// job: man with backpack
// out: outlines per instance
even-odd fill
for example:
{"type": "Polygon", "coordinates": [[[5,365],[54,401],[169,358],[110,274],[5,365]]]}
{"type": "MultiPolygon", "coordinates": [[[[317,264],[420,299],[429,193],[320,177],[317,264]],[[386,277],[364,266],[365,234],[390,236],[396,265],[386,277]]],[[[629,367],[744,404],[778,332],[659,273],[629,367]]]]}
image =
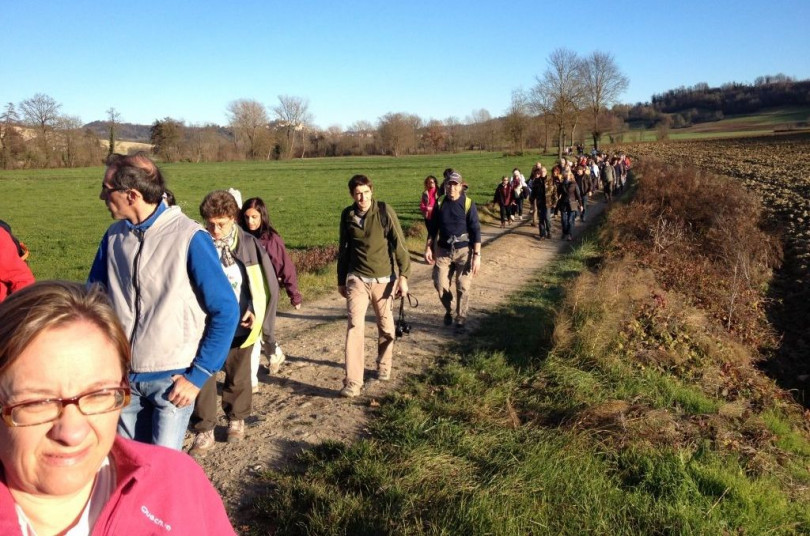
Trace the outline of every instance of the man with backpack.
{"type": "Polygon", "coordinates": [[[480,224],[475,203],[464,194],[464,185],[461,175],[453,170],[447,181],[447,193],[434,210],[434,215],[429,224],[424,258],[427,263],[434,266],[433,273],[433,280],[440,299],[445,308],[444,324],[449,327],[453,322],[453,296],[451,285],[453,276],[456,276],[456,329],[459,333],[464,331],[469,305],[469,294],[472,278],[480,270],[481,260],[481,235],[480,224]]]}
{"type": "Polygon", "coordinates": [[[373,199],[373,185],[370,179],[363,175],[355,175],[349,180],[348,187],[354,203],[343,210],[340,222],[338,258],[337,263],[338,291],[347,301],[348,324],[345,348],[346,377],[340,395],[349,398],[359,396],[364,382],[365,358],[364,354],[365,316],[370,301],[377,319],[378,337],[377,374],[379,380],[389,380],[391,374],[395,328],[393,313],[393,299],[395,295],[407,296],[408,290],[408,278],[410,274],[410,258],[396,213],[391,207],[373,199]]]}
{"type": "Polygon", "coordinates": [[[8,295],[34,283],[35,279],[30,269],[24,260],[27,255],[27,249],[12,235],[10,226],[0,219],[0,303],[4,300],[8,295]]]}

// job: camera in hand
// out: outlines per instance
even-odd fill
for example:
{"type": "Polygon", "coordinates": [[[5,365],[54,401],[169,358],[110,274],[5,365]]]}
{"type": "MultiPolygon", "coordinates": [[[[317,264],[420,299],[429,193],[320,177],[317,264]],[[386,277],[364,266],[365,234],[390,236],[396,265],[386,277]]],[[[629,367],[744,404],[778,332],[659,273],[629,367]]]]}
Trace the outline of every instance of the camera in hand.
{"type": "Polygon", "coordinates": [[[396,323],[395,330],[395,335],[397,338],[401,337],[405,334],[409,334],[411,330],[411,324],[403,319],[398,319],[396,323]]]}

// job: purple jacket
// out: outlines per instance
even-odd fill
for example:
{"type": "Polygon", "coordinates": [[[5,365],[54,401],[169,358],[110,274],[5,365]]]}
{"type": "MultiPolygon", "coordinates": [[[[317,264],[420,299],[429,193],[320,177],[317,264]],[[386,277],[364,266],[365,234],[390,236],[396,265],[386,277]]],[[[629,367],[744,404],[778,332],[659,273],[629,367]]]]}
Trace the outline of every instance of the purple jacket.
{"type": "Polygon", "coordinates": [[[296,268],[287,251],[283,240],[278,233],[264,234],[259,240],[261,244],[267,252],[279,280],[280,285],[284,287],[287,294],[293,306],[297,305],[302,303],[302,298],[298,286],[296,268]]]}
{"type": "MultiPolygon", "coordinates": [[[[117,478],[116,487],[91,532],[92,536],[111,535],[161,535],[172,536],[209,534],[226,535],[236,535],[219,496],[198,464],[186,454],[166,448],[140,443],[117,436],[111,452],[112,462],[115,466],[117,478]]],[[[21,535],[13,498],[3,479],[0,483],[0,535],[21,535]]]]}

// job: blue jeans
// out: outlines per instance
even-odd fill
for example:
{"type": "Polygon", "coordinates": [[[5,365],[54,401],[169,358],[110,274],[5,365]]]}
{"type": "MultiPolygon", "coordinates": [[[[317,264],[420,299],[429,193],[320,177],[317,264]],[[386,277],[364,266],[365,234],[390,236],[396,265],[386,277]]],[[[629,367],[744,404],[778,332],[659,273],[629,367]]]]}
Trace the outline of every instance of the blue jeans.
{"type": "Polygon", "coordinates": [[[131,402],[121,411],[118,427],[118,431],[121,436],[141,442],[164,446],[181,451],[186,430],[195,404],[180,408],[168,401],[168,395],[174,385],[171,376],[167,378],[154,381],[131,383],[131,402]]]}
{"type": "Polygon", "coordinates": [[[562,233],[564,238],[572,235],[573,230],[575,223],[578,211],[574,210],[569,211],[563,211],[561,215],[562,217],[562,233]]]}

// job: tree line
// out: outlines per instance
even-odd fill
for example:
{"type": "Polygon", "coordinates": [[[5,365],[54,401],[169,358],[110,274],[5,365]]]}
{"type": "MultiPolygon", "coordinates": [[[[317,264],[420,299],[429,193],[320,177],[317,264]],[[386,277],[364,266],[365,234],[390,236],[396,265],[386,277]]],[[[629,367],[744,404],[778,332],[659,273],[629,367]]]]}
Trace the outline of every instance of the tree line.
{"type": "Polygon", "coordinates": [[[3,169],[99,165],[107,154],[116,150],[116,140],[137,138],[151,144],[153,153],[161,160],[194,162],[281,159],[337,156],[430,154],[468,150],[494,150],[521,153],[530,147],[561,154],[574,145],[599,147],[600,142],[620,142],[634,128],[677,128],[719,119],[730,113],[751,113],[768,106],[810,105],[810,81],[797,81],[782,74],[758,78],[752,85],[733,83],[712,89],[705,82],[689,88],[681,87],[652,97],[651,103],[623,104],[618,101],[630,83],[611,54],[597,50],[584,57],[566,48],[555,49],[546,60],[546,67],[528,90],[513,89],[510,105],[501,117],[493,117],[487,109],[475,110],[465,118],[427,119],[405,112],[388,112],[375,122],[359,121],[344,129],[336,125],[323,129],[314,124],[307,98],[280,94],[271,106],[245,97],[231,102],[226,107],[227,125],[195,125],[170,117],[158,118],[148,127],[123,123],[114,107],[107,110],[108,119],[83,126],[77,117],[60,114],[61,105],[48,95],[38,94],[18,104],[8,103],[0,118],[0,165],[3,169]]]}
{"type": "Polygon", "coordinates": [[[103,158],[105,150],[95,133],[84,127],[78,117],[60,113],[61,104],[48,95],[38,93],[31,97],[20,102],[18,107],[11,103],[7,104],[0,115],[0,168],[11,169],[20,167],[31,168],[60,167],[78,167],[98,164],[103,158]],[[29,128],[19,128],[24,125],[29,128]]]}
{"type": "Polygon", "coordinates": [[[698,83],[690,87],[683,86],[652,96],[650,103],[638,104],[634,106],[621,105],[614,107],[614,113],[633,126],[640,128],[650,128],[667,121],[674,128],[684,128],[700,123],[720,120],[730,115],[753,114],[767,108],[810,105],[810,80],[798,80],[780,73],[776,75],[760,76],[751,84],[732,82],[716,87],[711,87],[705,82],[698,83]]]}

